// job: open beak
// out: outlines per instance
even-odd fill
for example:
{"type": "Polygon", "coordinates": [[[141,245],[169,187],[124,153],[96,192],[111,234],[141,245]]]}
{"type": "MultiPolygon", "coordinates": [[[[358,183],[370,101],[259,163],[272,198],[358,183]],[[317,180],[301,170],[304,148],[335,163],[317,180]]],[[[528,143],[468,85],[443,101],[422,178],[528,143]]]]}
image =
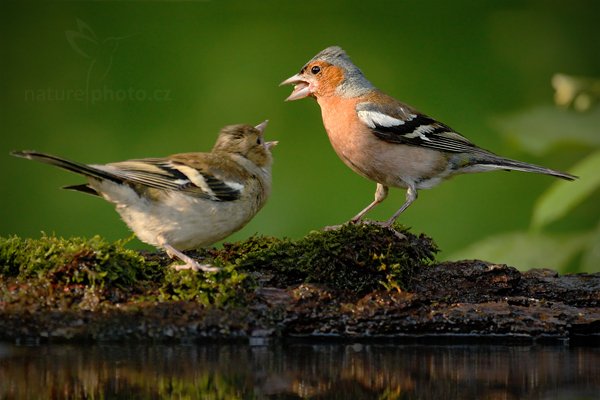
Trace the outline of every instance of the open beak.
{"type": "Polygon", "coordinates": [[[301,99],[306,97],[311,94],[309,87],[309,83],[304,80],[302,76],[299,73],[287,79],[280,83],[280,86],[285,85],[294,84],[294,89],[290,96],[285,99],[285,101],[291,101],[301,99]]]}
{"type": "MultiPolygon", "coordinates": [[[[263,134],[265,129],[268,124],[269,120],[266,120],[254,127],[261,133],[261,137],[263,134]]],[[[264,146],[266,150],[270,150],[270,149],[278,144],[278,141],[267,141],[269,142],[264,142],[264,146]]]]}
{"type": "Polygon", "coordinates": [[[262,134],[263,134],[265,129],[268,124],[269,120],[266,120],[256,126],[254,127],[262,134]]]}
{"type": "Polygon", "coordinates": [[[278,144],[278,141],[267,141],[269,142],[265,142],[265,147],[267,150],[271,150],[270,149],[278,144]]]}

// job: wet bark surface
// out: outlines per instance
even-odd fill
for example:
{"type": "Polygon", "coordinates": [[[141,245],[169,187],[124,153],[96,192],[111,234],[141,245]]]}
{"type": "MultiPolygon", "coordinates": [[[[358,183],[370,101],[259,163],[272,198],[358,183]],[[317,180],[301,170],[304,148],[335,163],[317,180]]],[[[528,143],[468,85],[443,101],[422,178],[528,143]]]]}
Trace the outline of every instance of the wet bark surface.
{"type": "Polygon", "coordinates": [[[202,305],[192,301],[146,302],[94,302],[93,294],[86,295],[76,307],[62,308],[51,305],[43,309],[24,307],[22,303],[0,303],[0,335],[4,339],[42,341],[51,340],[104,341],[155,340],[194,341],[208,339],[241,339],[259,343],[270,338],[325,338],[380,339],[438,337],[488,338],[506,340],[584,339],[594,341],[600,337],[600,273],[562,275],[543,269],[521,273],[513,267],[472,260],[428,265],[418,268],[411,278],[407,289],[378,290],[358,295],[348,290],[337,290],[315,283],[301,283],[285,287],[263,286],[256,288],[247,304],[218,307],[202,305]]]}

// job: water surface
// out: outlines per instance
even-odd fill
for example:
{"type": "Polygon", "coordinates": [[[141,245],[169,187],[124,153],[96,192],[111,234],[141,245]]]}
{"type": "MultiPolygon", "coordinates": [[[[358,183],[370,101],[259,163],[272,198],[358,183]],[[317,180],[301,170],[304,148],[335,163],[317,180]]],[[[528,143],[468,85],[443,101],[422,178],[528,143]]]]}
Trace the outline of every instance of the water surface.
{"type": "Polygon", "coordinates": [[[55,345],[30,346],[0,345],[0,399],[82,398],[163,399],[201,398],[208,399],[288,399],[304,398],[325,399],[600,399],[600,349],[591,347],[545,346],[398,345],[397,344],[295,344],[264,346],[230,345],[55,345]]]}

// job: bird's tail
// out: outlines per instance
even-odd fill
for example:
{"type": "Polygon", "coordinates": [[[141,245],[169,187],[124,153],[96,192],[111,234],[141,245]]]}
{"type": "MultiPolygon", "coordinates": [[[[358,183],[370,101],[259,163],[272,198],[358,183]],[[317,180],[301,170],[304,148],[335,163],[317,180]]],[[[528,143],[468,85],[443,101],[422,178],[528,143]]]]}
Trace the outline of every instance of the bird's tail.
{"type": "Polygon", "coordinates": [[[73,161],[47,154],[34,151],[14,151],[9,154],[17,157],[28,158],[26,159],[34,160],[59,167],[85,176],[103,180],[108,180],[117,183],[123,183],[123,179],[106,171],[101,170],[92,166],[73,161]]]}
{"type": "Polygon", "coordinates": [[[478,165],[491,169],[513,170],[527,172],[543,174],[552,176],[571,181],[576,179],[579,177],[560,171],[551,169],[533,164],[527,163],[521,161],[505,158],[490,154],[486,154],[485,158],[476,160],[478,165]]]}

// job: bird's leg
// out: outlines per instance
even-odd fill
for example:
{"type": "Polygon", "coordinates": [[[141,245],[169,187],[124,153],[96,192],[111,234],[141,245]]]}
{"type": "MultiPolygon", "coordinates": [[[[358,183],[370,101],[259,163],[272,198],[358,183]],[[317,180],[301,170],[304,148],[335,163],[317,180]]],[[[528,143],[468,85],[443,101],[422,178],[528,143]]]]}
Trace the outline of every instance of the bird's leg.
{"type": "Polygon", "coordinates": [[[391,218],[390,218],[382,225],[389,228],[390,228],[401,213],[405,211],[417,198],[418,194],[416,187],[412,185],[408,187],[406,194],[406,200],[399,210],[394,213],[391,218]]]}
{"type": "MultiPolygon", "coordinates": [[[[354,217],[348,222],[352,224],[363,223],[362,219],[366,213],[370,211],[373,208],[380,203],[387,197],[388,193],[388,187],[378,183],[377,184],[374,201],[371,203],[354,217]]],[[[333,226],[326,226],[323,230],[328,231],[335,230],[341,227],[343,225],[335,225],[333,226]]]]}
{"type": "Polygon", "coordinates": [[[359,223],[362,219],[366,213],[385,200],[388,194],[388,187],[378,183],[377,184],[374,201],[361,211],[354,217],[349,222],[355,223],[359,223]]]}
{"type": "Polygon", "coordinates": [[[185,264],[181,265],[176,263],[170,266],[176,270],[191,269],[195,271],[201,270],[205,272],[216,272],[220,269],[209,264],[200,264],[191,258],[167,243],[163,243],[162,246],[166,251],[168,256],[172,258],[176,257],[185,262],[185,264]]]}
{"type": "MultiPolygon", "coordinates": [[[[388,229],[393,232],[398,239],[407,239],[406,235],[402,233],[395,230],[392,226],[399,215],[404,211],[416,200],[417,196],[417,189],[413,186],[409,186],[406,193],[406,201],[398,211],[390,218],[386,222],[372,221],[365,221],[361,223],[371,224],[379,226],[388,229]]],[[[376,203],[371,205],[370,207],[374,206],[376,203]]],[[[368,208],[365,210],[368,211],[368,208]]],[[[360,213],[364,213],[364,211],[360,213]]]]}

